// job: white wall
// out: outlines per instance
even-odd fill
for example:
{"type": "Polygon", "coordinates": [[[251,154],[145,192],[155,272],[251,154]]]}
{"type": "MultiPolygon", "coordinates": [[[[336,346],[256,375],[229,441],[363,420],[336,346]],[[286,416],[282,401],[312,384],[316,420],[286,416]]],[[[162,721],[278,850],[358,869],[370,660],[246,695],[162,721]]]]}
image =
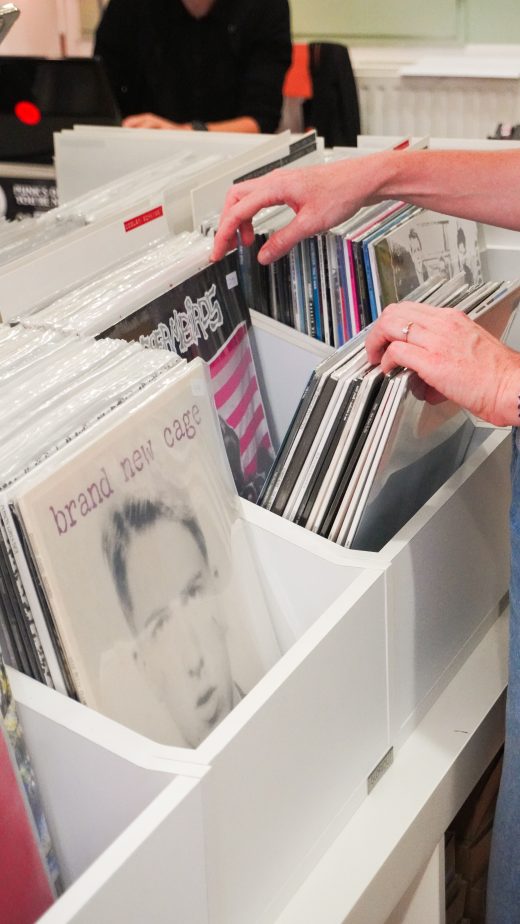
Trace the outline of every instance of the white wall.
{"type": "Polygon", "coordinates": [[[22,13],[0,47],[0,53],[7,55],[22,55],[26,54],[56,57],[61,56],[60,32],[61,28],[60,7],[58,0],[16,0],[16,4],[22,13]]]}

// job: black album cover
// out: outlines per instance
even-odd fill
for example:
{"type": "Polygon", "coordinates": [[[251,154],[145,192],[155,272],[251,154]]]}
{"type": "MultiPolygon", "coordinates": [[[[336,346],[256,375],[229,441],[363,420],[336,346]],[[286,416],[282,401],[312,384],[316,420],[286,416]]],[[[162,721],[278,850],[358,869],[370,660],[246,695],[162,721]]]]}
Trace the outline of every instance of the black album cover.
{"type": "Polygon", "coordinates": [[[10,221],[24,216],[44,212],[58,205],[56,182],[53,178],[38,178],[19,176],[0,176],[0,218],[4,217],[10,221]]]}
{"type": "Polygon", "coordinates": [[[257,499],[273,460],[273,450],[251,350],[249,336],[250,316],[238,278],[237,254],[234,252],[179,284],[103,332],[100,336],[139,341],[144,347],[171,350],[187,360],[200,356],[208,365],[214,399],[229,460],[237,489],[241,495],[252,501],[257,499]]]}

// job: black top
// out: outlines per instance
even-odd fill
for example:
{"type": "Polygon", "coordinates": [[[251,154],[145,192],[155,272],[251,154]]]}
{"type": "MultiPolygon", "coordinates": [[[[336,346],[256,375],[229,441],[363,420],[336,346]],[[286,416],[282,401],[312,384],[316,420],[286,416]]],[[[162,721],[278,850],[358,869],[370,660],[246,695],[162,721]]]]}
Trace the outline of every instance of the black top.
{"type": "Polygon", "coordinates": [[[245,116],[256,118],[262,132],[274,132],[280,119],[283,80],[291,58],[289,6],[287,0],[218,0],[207,16],[197,20],[189,14],[180,0],[111,0],[99,25],[96,38],[95,53],[103,58],[123,115],[151,112],[180,123],[198,120],[214,122],[245,116]]]}

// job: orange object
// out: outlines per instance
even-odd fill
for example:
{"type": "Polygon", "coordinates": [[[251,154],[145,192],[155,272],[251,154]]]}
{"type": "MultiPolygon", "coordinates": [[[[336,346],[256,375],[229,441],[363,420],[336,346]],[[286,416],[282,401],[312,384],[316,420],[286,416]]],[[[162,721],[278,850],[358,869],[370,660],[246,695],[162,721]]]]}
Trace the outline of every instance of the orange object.
{"type": "Polygon", "coordinates": [[[288,97],[302,99],[310,99],[313,95],[313,88],[310,70],[310,52],[308,44],[294,44],[292,50],[292,63],[286,75],[283,90],[283,96],[288,97]]]}

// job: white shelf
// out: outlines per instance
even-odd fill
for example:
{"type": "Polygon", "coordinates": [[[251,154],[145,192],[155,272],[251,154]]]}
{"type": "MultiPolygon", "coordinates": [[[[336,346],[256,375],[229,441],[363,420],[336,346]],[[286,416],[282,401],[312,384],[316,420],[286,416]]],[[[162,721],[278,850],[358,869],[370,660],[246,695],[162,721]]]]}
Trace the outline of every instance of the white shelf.
{"type": "Polygon", "coordinates": [[[503,712],[507,670],[508,619],[505,612],[495,623],[398,753],[393,764],[338,837],[277,919],[275,924],[363,924],[384,924],[403,894],[426,866],[446,828],[503,741],[503,712]]]}

